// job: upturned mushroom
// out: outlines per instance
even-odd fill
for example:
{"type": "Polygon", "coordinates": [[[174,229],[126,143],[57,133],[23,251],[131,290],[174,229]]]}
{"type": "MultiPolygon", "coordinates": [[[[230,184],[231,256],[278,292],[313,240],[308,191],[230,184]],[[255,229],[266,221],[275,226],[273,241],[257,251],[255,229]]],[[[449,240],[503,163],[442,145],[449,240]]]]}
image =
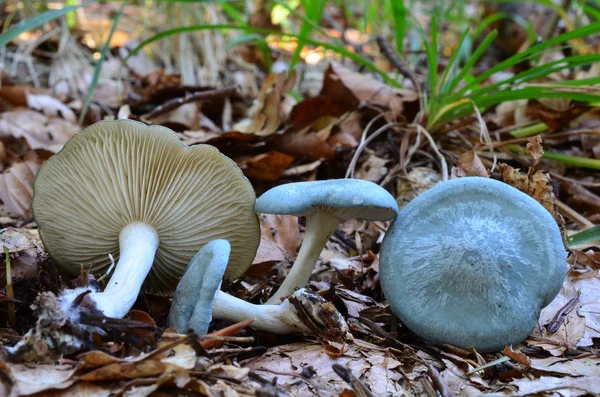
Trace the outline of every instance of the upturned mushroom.
{"type": "Polygon", "coordinates": [[[185,146],[171,129],[160,126],[150,126],[129,120],[99,122],[85,129],[70,140],[62,150],[42,165],[35,180],[32,208],[44,244],[51,258],[63,269],[73,274],[79,273],[81,266],[97,273],[105,271],[111,264],[110,254],[119,259],[114,272],[103,292],[89,294],[96,307],[109,317],[123,317],[133,305],[143,285],[146,291],[163,294],[172,293],[192,256],[208,242],[217,238],[228,238],[232,247],[231,259],[224,276],[235,279],[245,271],[254,257],[260,236],[257,217],[253,210],[256,195],[251,185],[234,162],[209,145],[185,146]]]}
{"type": "Polygon", "coordinates": [[[480,177],[467,177],[441,183],[418,196],[402,210],[387,232],[380,253],[380,275],[383,291],[393,311],[408,328],[426,340],[440,344],[450,344],[461,347],[473,346],[483,352],[497,350],[525,339],[534,328],[542,308],[549,304],[561,288],[566,273],[566,256],[559,228],[550,213],[533,198],[502,182],[480,177]]]}
{"type": "MultiPolygon", "coordinates": [[[[300,321],[294,308],[288,300],[279,305],[256,305],[240,299],[223,292],[219,289],[229,259],[230,245],[227,240],[219,239],[208,243],[193,257],[175,292],[171,309],[167,322],[169,326],[174,328],[181,332],[191,329],[201,334],[205,334],[213,317],[234,322],[253,320],[251,327],[277,334],[284,334],[296,332],[311,333],[310,329],[300,321]]],[[[296,293],[301,294],[302,290],[296,293]]]]}
{"type": "Polygon", "coordinates": [[[297,257],[289,273],[280,287],[266,303],[275,304],[280,302],[282,297],[292,294],[296,288],[305,286],[328,239],[342,221],[353,218],[376,221],[390,220],[394,218],[398,210],[397,204],[393,196],[383,188],[372,182],[354,179],[341,179],[337,180],[315,181],[291,183],[272,188],[259,197],[256,202],[255,209],[256,213],[263,213],[302,216],[306,216],[306,230],[303,242],[297,257]]]}

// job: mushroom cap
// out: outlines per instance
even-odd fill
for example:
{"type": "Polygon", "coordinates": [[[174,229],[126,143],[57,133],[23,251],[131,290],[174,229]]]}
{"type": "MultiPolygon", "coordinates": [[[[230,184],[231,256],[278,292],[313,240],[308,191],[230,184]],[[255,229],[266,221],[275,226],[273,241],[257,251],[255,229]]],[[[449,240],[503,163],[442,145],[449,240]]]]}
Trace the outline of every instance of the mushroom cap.
{"type": "Polygon", "coordinates": [[[473,346],[481,351],[493,351],[524,340],[534,328],[542,308],[551,302],[562,286],[566,270],[566,255],[559,228],[550,213],[534,199],[507,184],[486,178],[468,177],[441,183],[418,196],[402,210],[384,237],[380,255],[380,274],[383,291],[393,311],[414,333],[434,343],[466,347],[473,346]]]}
{"type": "Polygon", "coordinates": [[[304,216],[320,211],[326,211],[343,220],[355,218],[380,221],[393,219],[396,215],[398,210],[397,202],[391,194],[381,187],[373,182],[355,179],[337,179],[320,181],[299,182],[280,185],[269,190],[260,196],[256,202],[255,209],[256,213],[263,213],[304,216]]]}
{"type": "Polygon", "coordinates": [[[205,334],[212,319],[212,303],[222,281],[228,262],[231,249],[228,240],[218,239],[207,243],[191,260],[181,280],[176,289],[168,319],[168,325],[175,328],[180,332],[184,332],[189,328],[200,334],[205,334]]]}
{"type": "Polygon", "coordinates": [[[119,254],[119,234],[124,227],[133,222],[143,222],[155,228],[159,237],[159,245],[152,268],[144,284],[145,291],[160,293],[172,293],[192,256],[208,242],[218,238],[228,238],[233,249],[226,277],[235,278],[243,273],[254,258],[260,237],[258,219],[253,210],[255,195],[253,188],[233,161],[208,144],[186,147],[172,130],[161,126],[150,126],[130,120],[96,122],[72,138],[61,150],[42,165],[35,179],[32,209],[44,244],[51,257],[59,266],[73,274],[78,274],[81,266],[96,272],[103,271],[111,263],[108,254],[112,254],[116,260],[119,254]]]}

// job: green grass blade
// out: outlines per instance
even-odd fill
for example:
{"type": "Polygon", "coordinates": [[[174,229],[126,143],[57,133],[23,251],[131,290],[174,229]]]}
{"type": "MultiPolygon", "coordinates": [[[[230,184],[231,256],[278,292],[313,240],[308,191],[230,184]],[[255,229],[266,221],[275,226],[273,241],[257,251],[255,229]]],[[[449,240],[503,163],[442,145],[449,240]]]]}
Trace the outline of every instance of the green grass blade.
{"type": "MultiPolygon", "coordinates": [[[[246,26],[242,26],[226,24],[217,24],[215,25],[202,25],[183,27],[168,30],[160,32],[143,41],[137,46],[129,52],[127,56],[123,59],[122,63],[124,63],[143,48],[152,43],[170,36],[193,31],[227,29],[236,30],[240,30],[252,33],[258,33],[267,35],[282,36],[299,39],[299,36],[291,33],[283,33],[275,30],[246,26]]],[[[384,72],[379,69],[370,62],[359,55],[350,51],[343,47],[332,45],[328,43],[308,39],[304,39],[305,43],[314,46],[320,46],[331,51],[348,58],[361,65],[367,69],[377,74],[389,85],[395,87],[399,87],[398,83],[384,72]]]]}
{"type": "Polygon", "coordinates": [[[446,95],[451,93],[451,90],[448,88],[451,80],[448,80],[448,76],[454,76],[455,71],[458,69],[458,56],[463,45],[469,34],[469,29],[467,28],[463,33],[460,38],[456,49],[449,60],[440,80],[440,88],[436,94],[439,95],[446,95]]]}
{"type": "Polygon", "coordinates": [[[475,64],[483,54],[496,38],[498,34],[498,32],[494,30],[487,35],[477,48],[464,66],[459,74],[454,78],[450,84],[448,91],[449,93],[453,92],[458,85],[462,82],[465,77],[471,70],[475,64]]]}
{"type": "Polygon", "coordinates": [[[406,30],[406,9],[404,0],[390,0],[390,4],[392,9],[392,15],[394,23],[394,28],[396,44],[396,50],[399,54],[403,54],[403,42],[406,30]]]}
{"type": "Polygon", "coordinates": [[[551,152],[545,152],[542,158],[544,158],[558,162],[572,166],[577,167],[587,168],[596,170],[600,170],[600,160],[577,156],[574,156],[551,152]]]}
{"type": "Polygon", "coordinates": [[[241,25],[245,25],[246,21],[241,13],[236,10],[232,5],[227,2],[219,2],[219,4],[225,13],[236,22],[240,24],[241,25]]]}
{"type": "Polygon", "coordinates": [[[95,66],[93,76],[85,98],[84,104],[81,111],[79,119],[79,124],[82,124],[90,104],[92,96],[96,88],[104,60],[110,48],[110,43],[128,1],[126,0],[122,2],[122,3],[117,13],[114,18],[112,26],[106,41],[101,51],[101,55],[98,61],[95,66]]]}
{"type": "Polygon", "coordinates": [[[296,65],[300,59],[301,52],[305,45],[305,43],[313,29],[313,25],[318,25],[322,15],[326,1],[327,0],[303,0],[303,5],[306,12],[306,19],[312,21],[312,23],[303,22],[300,29],[299,38],[297,43],[297,47],[290,62],[289,70],[291,71],[296,65]]]}
{"type": "Polygon", "coordinates": [[[462,95],[469,90],[487,80],[489,77],[498,72],[503,71],[525,60],[531,56],[542,52],[546,49],[570,40],[577,39],[591,35],[600,32],[600,21],[586,26],[581,27],[570,32],[554,37],[532,47],[520,53],[514,55],[492,67],[480,75],[462,89],[457,95],[462,95]]]}
{"type": "Polygon", "coordinates": [[[515,138],[522,138],[537,135],[544,132],[548,130],[549,128],[545,123],[541,122],[529,126],[520,128],[510,132],[510,135],[515,138]]]}
{"type": "Polygon", "coordinates": [[[430,43],[425,37],[424,44],[427,58],[428,78],[427,84],[429,89],[429,98],[428,111],[430,115],[435,115],[439,106],[438,107],[437,98],[435,92],[437,88],[438,74],[437,68],[438,66],[438,41],[437,18],[434,16],[431,17],[430,43]]]}
{"type": "Polygon", "coordinates": [[[568,237],[568,245],[571,246],[587,243],[595,241],[600,241],[600,225],[589,228],[581,232],[574,234],[568,237]]]}
{"type": "Polygon", "coordinates": [[[0,35],[0,47],[4,47],[11,41],[17,37],[22,33],[36,28],[54,19],[61,17],[66,14],[90,3],[88,2],[78,5],[68,6],[58,10],[49,10],[36,15],[13,26],[1,34],[0,35]]]}

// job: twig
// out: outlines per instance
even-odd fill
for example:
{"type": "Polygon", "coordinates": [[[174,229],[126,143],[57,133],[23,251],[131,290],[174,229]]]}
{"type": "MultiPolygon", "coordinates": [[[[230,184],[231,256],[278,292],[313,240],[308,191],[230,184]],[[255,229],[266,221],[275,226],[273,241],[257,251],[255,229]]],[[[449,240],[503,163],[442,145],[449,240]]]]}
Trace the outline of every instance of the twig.
{"type": "MultiPolygon", "coordinates": [[[[12,274],[11,267],[10,254],[9,250],[7,246],[3,246],[5,256],[6,284],[6,294],[10,299],[14,299],[14,294],[12,282],[12,274]]],[[[8,324],[11,329],[16,329],[16,321],[15,304],[12,302],[8,302],[8,324]]]]}
{"type": "Polygon", "coordinates": [[[556,198],[556,204],[561,213],[571,220],[579,225],[583,229],[595,226],[592,222],[578,213],[566,204],[556,198]]]}
{"type": "Polygon", "coordinates": [[[195,92],[191,94],[187,94],[183,97],[171,99],[163,104],[158,106],[150,112],[140,117],[143,119],[149,120],[167,112],[175,109],[185,104],[192,102],[210,99],[217,97],[224,96],[234,93],[238,88],[233,86],[226,88],[195,92]]]}
{"type": "Polygon", "coordinates": [[[336,363],[332,365],[332,368],[336,374],[351,386],[356,396],[361,397],[375,397],[375,395],[371,392],[367,386],[363,384],[360,380],[353,375],[350,370],[343,366],[336,363]]]}

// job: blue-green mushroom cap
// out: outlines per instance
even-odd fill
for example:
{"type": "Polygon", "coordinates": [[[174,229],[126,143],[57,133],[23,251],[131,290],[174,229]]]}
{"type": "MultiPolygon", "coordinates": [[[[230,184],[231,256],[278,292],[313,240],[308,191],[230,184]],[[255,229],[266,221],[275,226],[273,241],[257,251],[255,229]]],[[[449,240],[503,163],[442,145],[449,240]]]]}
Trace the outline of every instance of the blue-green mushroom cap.
{"type": "Polygon", "coordinates": [[[280,185],[269,190],[258,198],[255,205],[255,212],[259,213],[282,214],[287,215],[306,216],[319,211],[326,211],[343,220],[355,218],[380,221],[394,219],[398,210],[397,203],[392,195],[383,188],[373,182],[355,179],[338,179],[319,181],[299,182],[280,185]]]}
{"type": "Polygon", "coordinates": [[[384,238],[380,254],[380,274],[383,291],[393,311],[414,333],[431,342],[466,347],[473,346],[481,352],[499,350],[506,345],[518,343],[525,339],[534,328],[542,308],[549,304],[558,293],[563,283],[566,270],[566,255],[559,227],[549,212],[533,198],[506,184],[488,178],[468,177],[440,183],[417,197],[400,212],[384,238]]]}
{"type": "Polygon", "coordinates": [[[221,284],[229,259],[231,248],[230,243],[222,238],[207,243],[191,260],[183,276],[176,289],[167,322],[169,326],[183,332],[190,328],[200,334],[205,334],[212,319],[212,303],[221,284]]]}

